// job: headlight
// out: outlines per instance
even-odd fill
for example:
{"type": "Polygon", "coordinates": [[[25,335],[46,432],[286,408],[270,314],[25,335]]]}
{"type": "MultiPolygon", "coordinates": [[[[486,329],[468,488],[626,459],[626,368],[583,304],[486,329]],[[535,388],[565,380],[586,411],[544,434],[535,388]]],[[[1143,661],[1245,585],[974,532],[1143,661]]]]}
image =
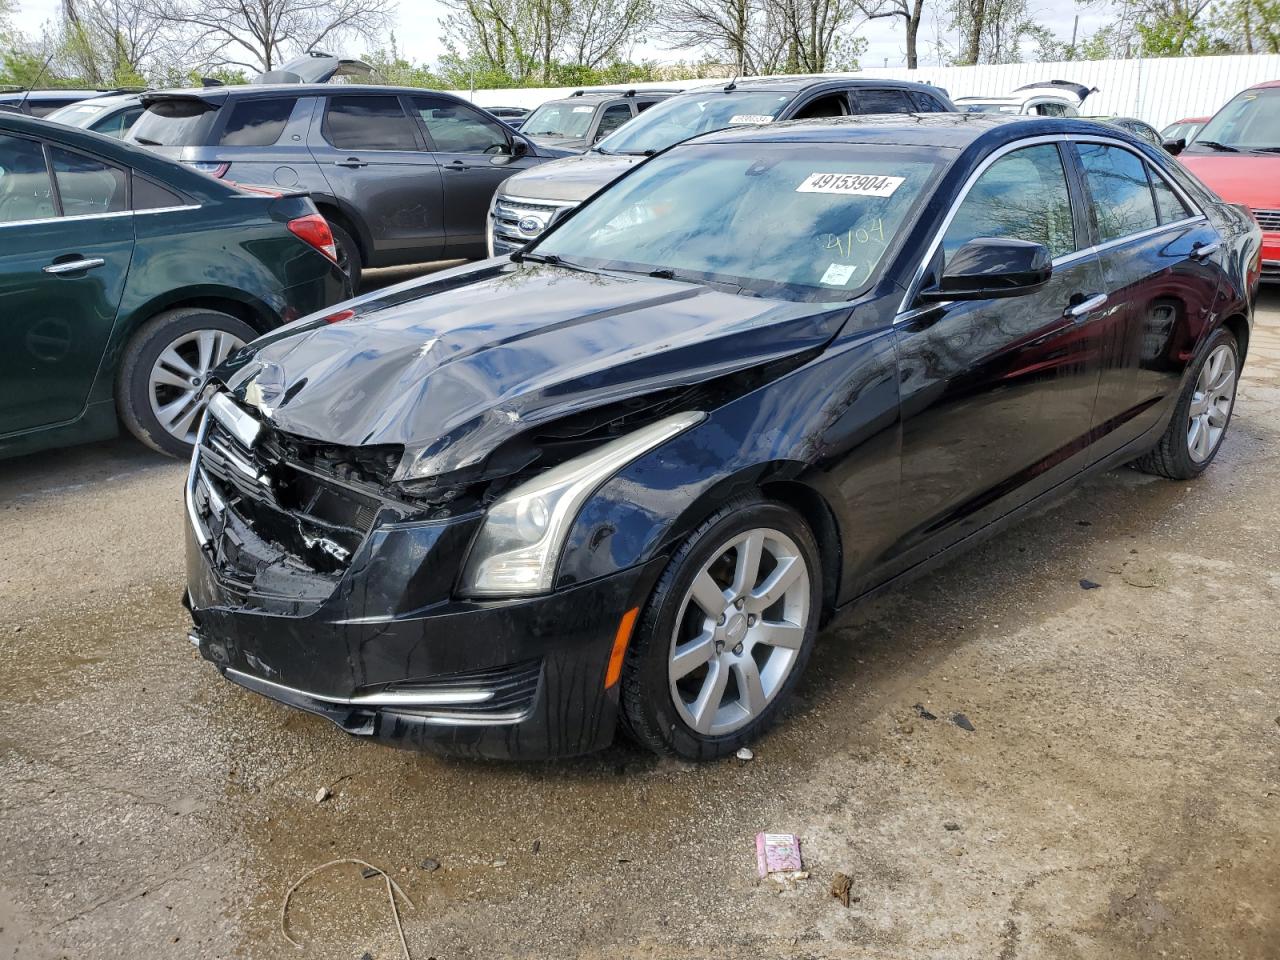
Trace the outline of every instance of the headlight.
{"type": "Polygon", "coordinates": [[[670,416],[557,466],[511,490],[490,506],[466,560],[461,586],[463,595],[474,597],[524,596],[550,591],[559,554],[573,520],[588,497],[623,466],[705,419],[703,412],[690,412],[670,416]]]}

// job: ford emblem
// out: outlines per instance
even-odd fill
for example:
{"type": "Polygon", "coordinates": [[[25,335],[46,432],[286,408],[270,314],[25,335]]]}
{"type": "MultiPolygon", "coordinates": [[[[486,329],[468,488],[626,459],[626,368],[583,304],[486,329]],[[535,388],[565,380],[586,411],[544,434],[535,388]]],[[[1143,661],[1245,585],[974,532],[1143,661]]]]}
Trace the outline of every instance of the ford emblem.
{"type": "Polygon", "coordinates": [[[540,219],[531,216],[520,219],[517,226],[521,233],[530,235],[538,233],[543,229],[544,225],[540,219]]]}

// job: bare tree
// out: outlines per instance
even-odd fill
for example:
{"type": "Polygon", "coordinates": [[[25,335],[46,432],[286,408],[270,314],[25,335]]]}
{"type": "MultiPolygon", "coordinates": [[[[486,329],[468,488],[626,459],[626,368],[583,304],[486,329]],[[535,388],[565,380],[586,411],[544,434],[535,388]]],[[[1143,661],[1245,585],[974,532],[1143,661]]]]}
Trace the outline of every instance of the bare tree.
{"type": "Polygon", "coordinates": [[[856,55],[866,44],[848,33],[860,9],[857,0],[766,0],[773,20],[781,26],[787,45],[786,69],[793,72],[816,73],[856,66],[856,55]]]}
{"type": "Polygon", "coordinates": [[[566,60],[571,63],[592,68],[598,68],[629,51],[631,45],[642,39],[652,23],[654,8],[651,0],[574,0],[573,15],[566,24],[565,49],[566,60]]]}
{"type": "Polygon", "coordinates": [[[395,11],[395,0],[174,0],[171,16],[178,22],[196,29],[201,40],[215,44],[221,52],[224,63],[259,71],[275,69],[288,55],[339,43],[345,38],[375,39],[391,27],[395,11]]]}
{"type": "Polygon", "coordinates": [[[856,0],[857,6],[867,19],[878,19],[891,18],[901,20],[905,29],[905,43],[907,67],[914,70],[918,68],[918,36],[923,12],[924,0],[856,0]]]}
{"type": "Polygon", "coordinates": [[[661,12],[664,38],[672,48],[699,48],[734,65],[740,75],[775,73],[783,61],[787,47],[786,27],[777,18],[776,5],[770,0],[664,0],[661,12]]]}

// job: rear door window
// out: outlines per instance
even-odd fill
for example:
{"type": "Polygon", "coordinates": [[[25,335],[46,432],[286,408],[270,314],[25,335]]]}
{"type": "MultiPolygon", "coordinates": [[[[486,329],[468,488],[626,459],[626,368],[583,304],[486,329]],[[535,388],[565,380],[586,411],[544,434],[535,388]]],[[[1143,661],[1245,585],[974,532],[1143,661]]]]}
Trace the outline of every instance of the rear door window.
{"type": "Polygon", "coordinates": [[[296,103],[296,97],[275,99],[242,99],[234,103],[220,139],[220,144],[228,146],[264,146],[276,143],[283,132],[296,103]]]}
{"type": "Polygon", "coordinates": [[[1151,229],[1160,223],[1144,163],[1137,155],[1123,148],[1093,143],[1077,143],[1076,147],[1093,202],[1100,241],[1106,242],[1151,229]]]}
{"type": "Polygon", "coordinates": [[[51,146],[49,152],[64,217],[120,212],[128,209],[127,178],[125,171],[88,156],[51,146]]]}
{"type": "Polygon", "coordinates": [[[822,118],[844,116],[849,112],[846,96],[842,91],[817,97],[805,104],[793,115],[792,119],[822,118]]]}
{"type": "Polygon", "coordinates": [[[896,89],[858,88],[854,94],[857,105],[858,112],[864,114],[913,113],[914,107],[903,90],[896,89]]]}
{"type": "Polygon", "coordinates": [[[1161,224],[1172,223],[1185,219],[1193,215],[1190,209],[1161,175],[1148,165],[1148,171],[1154,194],[1159,218],[1161,224]]]}
{"type": "Polygon", "coordinates": [[[347,96],[331,96],[323,125],[323,135],[330,144],[340,149],[363,150],[417,150],[419,146],[412,119],[406,114],[397,97],[381,95],[347,96]]]}
{"type": "Polygon", "coordinates": [[[919,112],[947,112],[946,109],[939,100],[926,93],[916,91],[912,93],[912,97],[919,112]]]}
{"type": "Polygon", "coordinates": [[[56,209],[51,182],[42,147],[37,141],[0,134],[0,223],[10,223],[56,217],[56,209]]]}

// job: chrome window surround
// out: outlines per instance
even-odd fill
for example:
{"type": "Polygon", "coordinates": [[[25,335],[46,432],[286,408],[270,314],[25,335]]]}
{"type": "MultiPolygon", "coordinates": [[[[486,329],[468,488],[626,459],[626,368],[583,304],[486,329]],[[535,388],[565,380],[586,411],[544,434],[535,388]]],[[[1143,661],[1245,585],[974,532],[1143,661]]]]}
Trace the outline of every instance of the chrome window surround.
{"type": "MultiPolygon", "coordinates": [[[[1143,231],[1080,249],[1052,261],[1054,268],[1113,247],[1207,219],[1200,207],[1179,184],[1162,175],[1152,161],[1124,142],[1101,135],[1071,134],[1054,134],[1026,138],[1000,147],[987,156],[968,178],[928,246],[908,285],[894,320],[895,324],[907,321],[926,308],[912,307],[927,266],[932,260],[959,208],[976,182],[996,160],[1007,154],[1026,147],[1049,143],[1096,143],[1121,148],[1135,155],[1154,171],[1193,212],[1191,216],[1143,231]]],[[[927,306],[931,308],[955,301],[941,301],[927,306]]]]}
{"type": "Polygon", "coordinates": [[[0,228],[29,226],[48,223],[59,223],[117,218],[195,210],[201,209],[202,205],[194,204],[147,209],[135,211],[133,210],[65,216],[57,216],[16,221],[0,222],[0,228]]]}

